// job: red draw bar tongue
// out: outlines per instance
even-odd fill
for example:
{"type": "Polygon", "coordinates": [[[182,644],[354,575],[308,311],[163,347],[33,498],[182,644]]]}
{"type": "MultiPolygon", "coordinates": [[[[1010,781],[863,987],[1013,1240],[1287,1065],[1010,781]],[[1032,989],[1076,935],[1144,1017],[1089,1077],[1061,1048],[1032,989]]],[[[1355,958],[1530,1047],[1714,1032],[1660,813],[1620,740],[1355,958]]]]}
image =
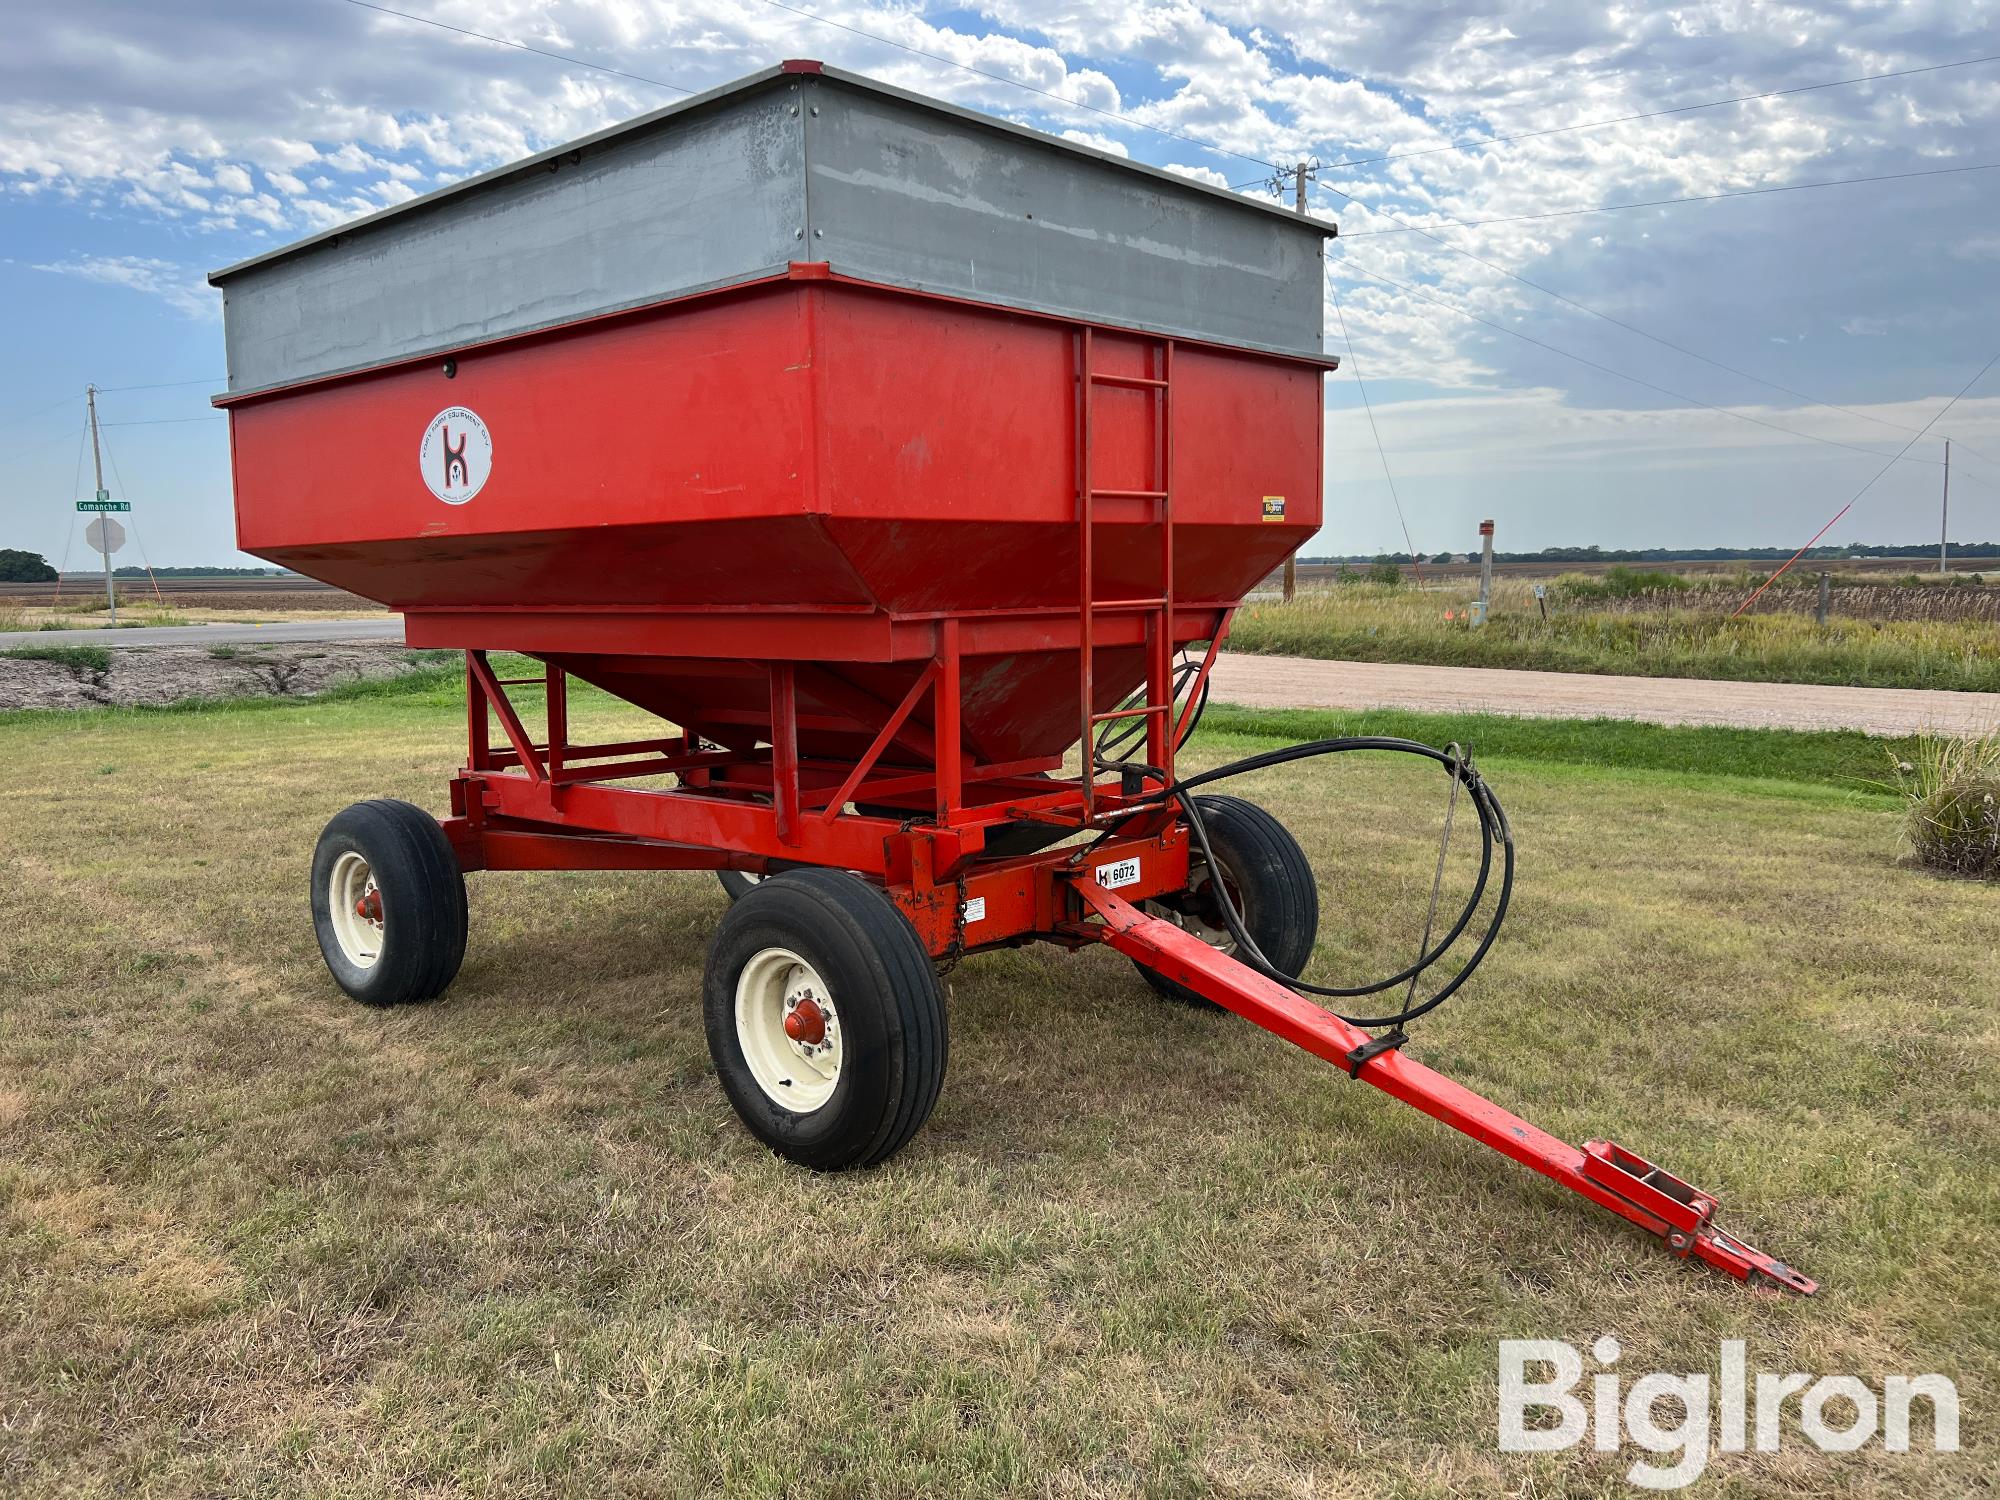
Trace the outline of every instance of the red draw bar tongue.
{"type": "Polygon", "coordinates": [[[1087,911],[1102,922],[1076,924],[1077,933],[1103,942],[1311,1053],[1608,1209],[1665,1240],[1675,1255],[1699,1259],[1753,1285],[1812,1295],[1818,1284],[1778,1259],[1763,1254],[1713,1225],[1717,1200],[1636,1154],[1608,1142],[1594,1141],[1580,1149],[1541,1130],[1205,943],[1172,923],[1148,915],[1090,879],[1070,878],[1087,911]]]}

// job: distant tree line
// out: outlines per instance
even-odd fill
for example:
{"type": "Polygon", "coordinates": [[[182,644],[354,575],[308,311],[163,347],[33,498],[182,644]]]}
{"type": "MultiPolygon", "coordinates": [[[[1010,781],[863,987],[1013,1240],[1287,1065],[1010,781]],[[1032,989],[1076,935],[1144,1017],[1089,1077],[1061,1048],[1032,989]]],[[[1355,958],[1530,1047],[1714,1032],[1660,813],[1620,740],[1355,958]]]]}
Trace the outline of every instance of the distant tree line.
{"type": "Polygon", "coordinates": [[[0,582],[38,583],[57,581],[57,571],[41,555],[18,549],[0,549],[0,582]]]}
{"type": "MultiPolygon", "coordinates": [[[[1525,552],[1495,551],[1494,560],[1505,563],[1590,564],[1679,562],[1779,561],[1792,557],[1796,549],[1780,547],[1608,549],[1594,546],[1555,547],[1525,552]]],[[[1844,561],[1865,558],[1936,558],[1938,547],[1936,543],[1868,546],[1860,543],[1810,548],[1801,561],[1844,561]]],[[[1316,564],[1385,565],[1410,561],[1408,554],[1379,553],[1372,555],[1301,557],[1300,562],[1316,564]]],[[[2000,543],[1950,543],[1947,548],[1952,558],[2000,558],[2000,543]]],[[[1445,562],[1452,554],[1438,554],[1432,562],[1445,562]]],[[[1476,560],[1475,551],[1462,554],[1476,560]]]]}

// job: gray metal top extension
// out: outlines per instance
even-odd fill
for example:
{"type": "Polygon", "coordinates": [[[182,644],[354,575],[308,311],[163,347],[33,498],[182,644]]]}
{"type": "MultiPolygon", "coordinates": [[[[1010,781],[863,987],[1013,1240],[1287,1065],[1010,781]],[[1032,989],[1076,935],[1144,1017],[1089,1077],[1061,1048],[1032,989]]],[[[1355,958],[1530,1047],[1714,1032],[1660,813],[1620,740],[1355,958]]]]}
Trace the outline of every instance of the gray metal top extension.
{"type": "Polygon", "coordinates": [[[1318,358],[1322,353],[1322,244],[1333,224],[814,63],[788,63],[210,274],[224,292],[230,394],[239,395],[463,347],[781,273],[791,261],[826,261],[837,272],[885,284],[1262,351],[1318,358]]]}

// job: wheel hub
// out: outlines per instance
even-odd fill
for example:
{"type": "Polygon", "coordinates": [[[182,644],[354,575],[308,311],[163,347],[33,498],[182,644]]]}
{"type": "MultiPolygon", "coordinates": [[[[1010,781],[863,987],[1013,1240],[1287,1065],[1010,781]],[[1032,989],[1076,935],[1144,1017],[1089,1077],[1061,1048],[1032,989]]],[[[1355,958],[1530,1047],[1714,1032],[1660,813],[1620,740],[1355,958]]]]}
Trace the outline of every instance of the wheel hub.
{"type": "Polygon", "coordinates": [[[358,852],[346,851],[339,856],[330,872],[327,906],[336,943],[346,961],[360,969],[371,968],[380,958],[385,942],[385,922],[382,896],[370,865],[358,852]]]}
{"type": "Polygon", "coordinates": [[[766,948],[752,957],[740,970],[736,990],[736,1030],[743,1058],[760,1089],[773,1101],[794,1113],[807,1114],[827,1103],[839,1078],[844,1057],[839,1013],[822,978],[807,959],[786,948],[766,948]]]}
{"type": "Polygon", "coordinates": [[[825,1040],[827,1030],[824,1013],[809,995],[802,998],[788,997],[786,1014],[783,1025],[787,1038],[806,1047],[816,1046],[825,1040]]]}

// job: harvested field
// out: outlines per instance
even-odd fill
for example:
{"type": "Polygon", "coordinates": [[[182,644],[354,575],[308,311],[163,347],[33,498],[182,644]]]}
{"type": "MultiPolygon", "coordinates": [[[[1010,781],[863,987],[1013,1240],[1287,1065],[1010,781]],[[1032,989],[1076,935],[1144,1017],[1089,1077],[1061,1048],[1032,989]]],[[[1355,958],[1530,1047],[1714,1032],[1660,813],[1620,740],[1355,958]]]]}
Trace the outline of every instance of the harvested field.
{"type": "MultiPolygon", "coordinates": [[[[121,608],[218,611],[273,612],[309,611],[372,612],[382,608],[371,601],[305,578],[159,578],[153,581],[142,577],[116,579],[121,608]]],[[[66,576],[61,584],[0,584],[0,612],[52,609],[76,609],[91,612],[106,609],[101,576],[66,576]]]]}
{"type": "MultiPolygon", "coordinates": [[[[1848,581],[1829,589],[1828,616],[1864,620],[1943,622],[1972,622],[2000,626],[2000,587],[1950,584],[1895,585],[1848,581]]],[[[1756,594],[1755,585],[1734,583],[1681,591],[1651,588],[1628,595],[1591,600],[1592,609],[1615,614],[1685,611],[1730,615],[1756,594]]],[[[1809,614],[1816,608],[1817,588],[1811,577],[1797,586],[1789,576],[1754,599],[1748,614],[1809,614]]]]}
{"type": "MultiPolygon", "coordinates": [[[[1625,596],[1580,596],[1551,584],[1547,601],[1538,601],[1526,581],[1510,577],[1494,583],[1491,614],[1484,626],[1473,627],[1468,614],[1478,588],[1464,580],[1424,587],[1358,582],[1302,589],[1294,603],[1260,599],[1240,612],[1228,642],[1233,650],[1322,659],[1874,687],[2000,691],[2000,634],[1990,613],[2000,598],[2000,587],[1969,585],[1909,589],[1911,617],[1878,617],[1837,611],[1823,627],[1813,621],[1805,588],[1771,589],[1772,605],[1732,620],[1730,613],[1743,594],[1713,587],[1657,591],[1640,604],[1625,596]]],[[[1833,590],[1877,601],[1905,592],[1890,586],[1833,590]]]]}

